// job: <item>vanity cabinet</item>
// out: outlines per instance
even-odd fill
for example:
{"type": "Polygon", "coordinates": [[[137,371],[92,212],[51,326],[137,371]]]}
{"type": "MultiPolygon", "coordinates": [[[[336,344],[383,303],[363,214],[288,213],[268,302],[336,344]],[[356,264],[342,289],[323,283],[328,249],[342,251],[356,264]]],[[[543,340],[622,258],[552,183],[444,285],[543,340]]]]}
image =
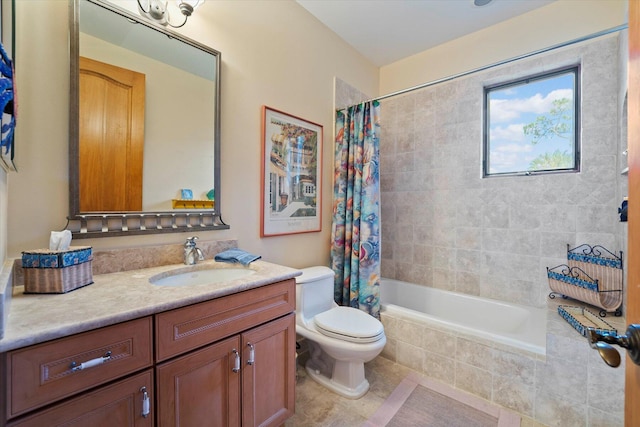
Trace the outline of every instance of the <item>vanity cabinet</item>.
{"type": "Polygon", "coordinates": [[[157,368],[157,407],[158,426],[200,426],[204,418],[210,426],[279,426],[294,413],[295,389],[295,280],[282,282],[160,314],[156,318],[157,356],[160,361],[157,368]]]}
{"type": "Polygon", "coordinates": [[[295,389],[295,279],[290,279],[184,307],[0,354],[0,394],[1,426],[54,426],[71,424],[85,426],[277,426],[294,414],[295,389]]]}
{"type": "Polygon", "coordinates": [[[295,317],[292,313],[282,318],[162,364],[157,369],[157,410],[158,426],[164,427],[177,426],[202,426],[202,420],[207,420],[206,426],[279,426],[294,413],[295,361],[295,317]]]}

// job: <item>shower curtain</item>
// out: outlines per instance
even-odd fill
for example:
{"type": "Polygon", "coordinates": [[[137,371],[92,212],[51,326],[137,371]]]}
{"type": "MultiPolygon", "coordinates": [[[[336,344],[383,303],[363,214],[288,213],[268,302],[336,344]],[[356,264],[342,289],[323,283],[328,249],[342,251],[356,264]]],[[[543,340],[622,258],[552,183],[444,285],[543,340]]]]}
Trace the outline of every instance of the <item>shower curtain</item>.
{"type": "Polygon", "coordinates": [[[380,125],[379,120],[380,106],[378,101],[371,101],[336,112],[336,144],[334,164],[334,194],[331,248],[332,268],[335,272],[334,297],[337,304],[358,308],[378,318],[380,309],[379,294],[380,260],[380,217],[379,146],[380,125]]]}

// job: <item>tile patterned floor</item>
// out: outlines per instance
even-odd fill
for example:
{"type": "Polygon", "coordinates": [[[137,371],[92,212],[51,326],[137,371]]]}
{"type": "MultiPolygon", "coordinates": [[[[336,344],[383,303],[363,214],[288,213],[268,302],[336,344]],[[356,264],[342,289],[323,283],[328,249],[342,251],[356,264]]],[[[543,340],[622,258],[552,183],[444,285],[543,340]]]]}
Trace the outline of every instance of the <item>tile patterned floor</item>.
{"type": "MultiPolygon", "coordinates": [[[[296,414],[285,423],[285,427],[361,427],[412,370],[382,357],[377,358],[365,365],[365,374],[370,383],[370,391],[359,400],[347,399],[327,390],[307,376],[303,366],[306,359],[304,354],[299,357],[298,368],[298,379],[296,389],[296,414]]],[[[543,425],[524,417],[520,427],[544,427],[543,425]]]]}

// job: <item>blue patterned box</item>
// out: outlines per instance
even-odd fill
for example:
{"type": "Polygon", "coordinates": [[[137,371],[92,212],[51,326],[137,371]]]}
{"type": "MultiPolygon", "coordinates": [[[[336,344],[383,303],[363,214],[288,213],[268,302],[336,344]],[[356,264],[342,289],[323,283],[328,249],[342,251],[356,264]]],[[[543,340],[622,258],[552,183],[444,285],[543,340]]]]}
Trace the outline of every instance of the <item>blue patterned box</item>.
{"type": "Polygon", "coordinates": [[[24,280],[24,293],[65,293],[93,283],[92,272],[92,249],[88,246],[78,247],[70,247],[69,250],[62,251],[43,249],[23,252],[22,257],[24,280]]]}
{"type": "Polygon", "coordinates": [[[22,252],[22,268],[63,268],[84,263],[92,260],[92,248],[89,246],[80,246],[72,247],[65,251],[61,251],[45,249],[41,249],[22,252]]]}

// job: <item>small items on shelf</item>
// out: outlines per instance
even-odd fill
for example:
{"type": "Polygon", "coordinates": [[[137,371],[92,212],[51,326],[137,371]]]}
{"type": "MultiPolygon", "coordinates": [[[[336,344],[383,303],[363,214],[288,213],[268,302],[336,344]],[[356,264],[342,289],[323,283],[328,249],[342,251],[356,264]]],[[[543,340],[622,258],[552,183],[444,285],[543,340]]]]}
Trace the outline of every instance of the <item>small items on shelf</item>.
{"type": "Polygon", "coordinates": [[[621,308],[623,295],[623,271],[622,252],[617,255],[601,246],[592,246],[585,244],[572,249],[567,244],[567,257],[568,263],[551,268],[547,268],[547,273],[551,290],[549,297],[554,299],[558,294],[564,298],[571,298],[585,302],[602,309],[599,313],[601,317],[605,317],[608,312],[613,312],[617,317],[622,314],[621,308]]]}
{"type": "Polygon", "coordinates": [[[172,199],[172,205],[173,209],[214,209],[214,200],[206,200],[184,199],[172,199]]]}

